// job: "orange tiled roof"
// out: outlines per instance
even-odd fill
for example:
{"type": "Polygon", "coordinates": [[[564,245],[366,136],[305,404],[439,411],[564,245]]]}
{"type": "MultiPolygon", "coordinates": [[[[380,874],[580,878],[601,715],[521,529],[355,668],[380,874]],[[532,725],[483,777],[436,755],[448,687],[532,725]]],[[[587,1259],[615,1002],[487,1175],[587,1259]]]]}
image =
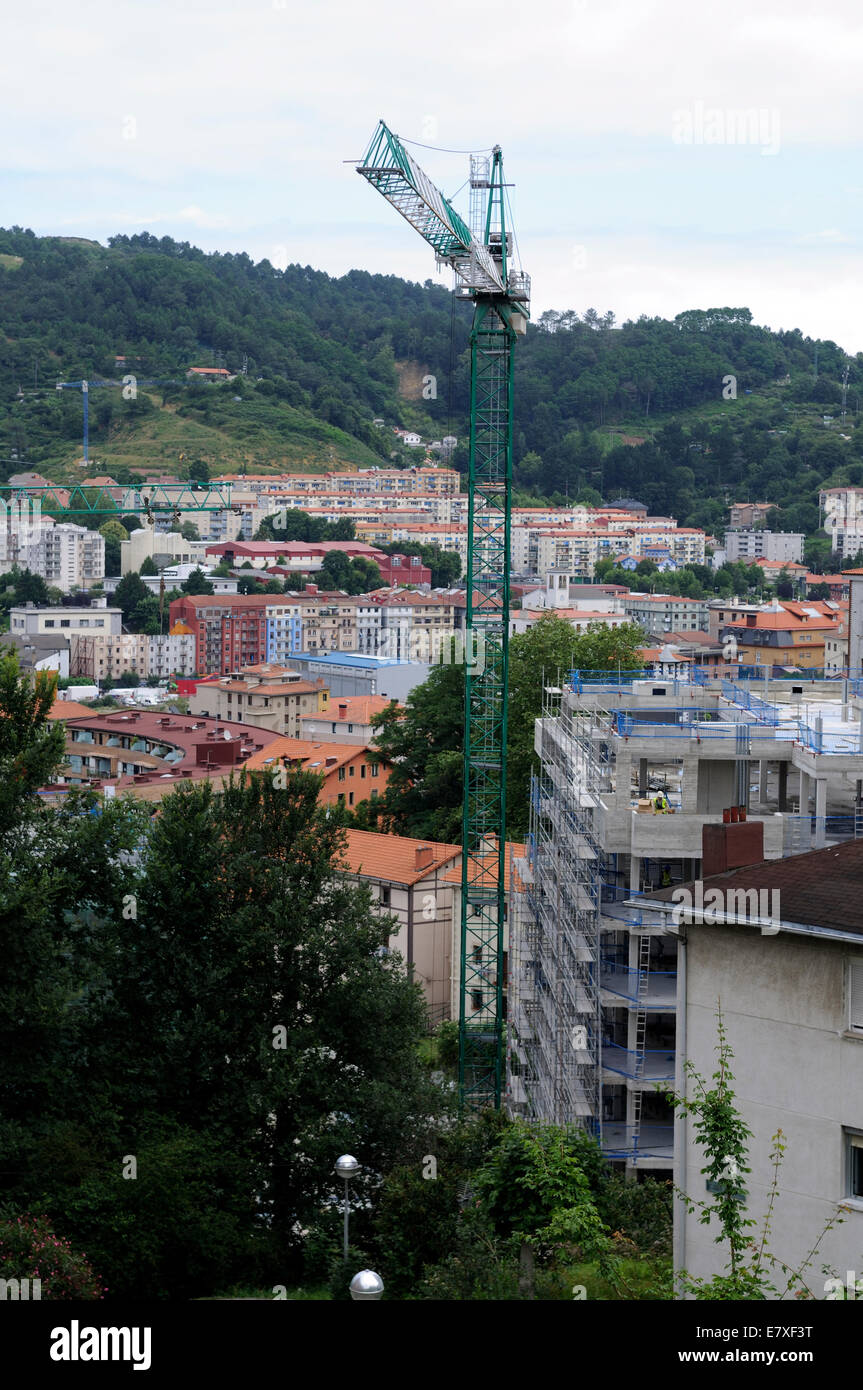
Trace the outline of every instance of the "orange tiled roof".
{"type": "MultiPolygon", "coordinates": [[[[461,854],[461,845],[429,841],[368,831],[348,830],[346,846],[341,856],[342,862],[349,871],[368,878],[383,879],[407,885],[417,882],[442,865],[449,863],[461,854]]],[[[460,870],[456,872],[460,881],[460,870]]]]}
{"type": "Polygon", "coordinates": [[[56,698],[47,716],[51,720],[72,719],[92,714],[93,710],[88,706],[73,700],[63,700],[56,698]]]}
{"type": "Polygon", "coordinates": [[[376,695],[372,696],[331,697],[326,711],[302,715],[301,719],[315,720],[325,718],[331,721],[349,721],[368,725],[374,717],[388,708],[394,702],[383,696],[376,695]],[[347,707],[343,714],[342,707],[347,707]]]}

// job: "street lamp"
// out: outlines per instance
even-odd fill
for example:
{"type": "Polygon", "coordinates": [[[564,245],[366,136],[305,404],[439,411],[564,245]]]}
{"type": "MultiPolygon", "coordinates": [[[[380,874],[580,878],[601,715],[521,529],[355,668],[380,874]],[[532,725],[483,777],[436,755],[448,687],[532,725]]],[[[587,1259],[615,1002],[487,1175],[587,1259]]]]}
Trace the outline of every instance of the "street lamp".
{"type": "Polygon", "coordinates": [[[337,1160],[334,1167],[334,1172],[344,1180],[345,1188],[344,1221],[343,1258],[347,1262],[348,1252],[349,1200],[349,1182],[359,1171],[361,1166],[354,1156],[348,1155],[342,1155],[337,1160]]]}
{"type": "Polygon", "coordinates": [[[350,1295],[352,1300],[361,1301],[371,1301],[380,1299],[384,1290],[383,1281],[377,1273],[369,1270],[363,1270],[356,1274],[350,1284],[350,1295]]]}

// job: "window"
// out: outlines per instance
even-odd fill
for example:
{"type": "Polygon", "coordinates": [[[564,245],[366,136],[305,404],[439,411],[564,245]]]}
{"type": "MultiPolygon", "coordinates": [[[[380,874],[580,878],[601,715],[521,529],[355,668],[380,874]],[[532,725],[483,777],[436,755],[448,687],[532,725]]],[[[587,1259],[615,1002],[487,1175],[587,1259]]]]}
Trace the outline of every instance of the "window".
{"type": "Polygon", "coordinates": [[[844,1131],[846,1150],[845,1171],[846,1169],[845,1196],[863,1202],[863,1132],[857,1131],[844,1131]]]}
{"type": "Polygon", "coordinates": [[[337,732],[337,726],[335,722],[332,722],[331,726],[331,730],[334,734],[335,733],[337,732]]]}
{"type": "Polygon", "coordinates": [[[848,960],[848,980],[847,985],[848,1007],[848,1028],[853,1032],[863,1034],[863,956],[848,960]]]}
{"type": "Polygon", "coordinates": [[[374,778],[378,777],[379,768],[379,764],[375,763],[370,763],[370,776],[374,778]]]}
{"type": "Polygon", "coordinates": [[[371,789],[371,800],[374,801],[378,799],[379,794],[377,789],[371,789]]]}
{"type": "Polygon", "coordinates": [[[60,628],[69,628],[71,624],[71,620],[67,619],[60,619],[60,628]]]}
{"type": "Polygon", "coordinates": [[[353,733],[353,724],[349,722],[348,727],[348,733],[353,733]]]}
{"type": "Polygon", "coordinates": [[[360,771],[361,779],[365,778],[366,774],[366,764],[362,764],[360,771]]]}
{"type": "Polygon", "coordinates": [[[44,628],[55,628],[55,620],[52,619],[48,620],[46,619],[44,622],[44,628]]]}
{"type": "Polygon", "coordinates": [[[341,792],[338,796],[338,805],[344,805],[345,801],[345,794],[341,792]]]}
{"type": "Polygon", "coordinates": [[[354,794],[352,791],[348,796],[348,802],[349,806],[353,806],[354,802],[354,794]]]}
{"type": "Polygon", "coordinates": [[[483,992],[480,990],[471,991],[471,1000],[472,1008],[475,1012],[483,1008],[483,992]]]}
{"type": "Polygon", "coordinates": [[[391,891],[390,887],[381,887],[380,892],[380,902],[382,906],[390,907],[391,891]]]}

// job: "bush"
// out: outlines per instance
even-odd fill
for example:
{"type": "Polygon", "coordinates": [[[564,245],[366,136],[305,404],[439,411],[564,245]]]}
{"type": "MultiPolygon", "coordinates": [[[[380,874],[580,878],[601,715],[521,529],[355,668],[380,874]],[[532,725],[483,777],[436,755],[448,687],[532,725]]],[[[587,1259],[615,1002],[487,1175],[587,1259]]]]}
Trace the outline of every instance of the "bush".
{"type": "Polygon", "coordinates": [[[443,1021],[439,1026],[435,1035],[437,1043],[438,1058],[442,1068],[453,1069],[458,1066],[459,1050],[459,1027],[457,1023],[452,1021],[443,1021]]]}
{"type": "Polygon", "coordinates": [[[125,1178],[119,1156],[99,1160],[75,1186],[57,1187],[46,1204],[64,1212],[64,1227],[92,1253],[113,1296],[153,1299],[194,1297],[211,1293],[214,1287],[242,1279],[256,1279],[270,1265],[267,1233],[257,1227],[249,1170],[214,1138],[181,1129],[144,1136],[134,1145],[138,1176],[125,1178]]]}
{"type": "Polygon", "coordinates": [[[85,1255],[74,1252],[69,1241],[56,1236],[48,1216],[28,1213],[0,1220],[0,1277],[7,1279],[37,1279],[41,1281],[40,1296],[41,1300],[97,1300],[104,1297],[105,1290],[85,1255]]]}

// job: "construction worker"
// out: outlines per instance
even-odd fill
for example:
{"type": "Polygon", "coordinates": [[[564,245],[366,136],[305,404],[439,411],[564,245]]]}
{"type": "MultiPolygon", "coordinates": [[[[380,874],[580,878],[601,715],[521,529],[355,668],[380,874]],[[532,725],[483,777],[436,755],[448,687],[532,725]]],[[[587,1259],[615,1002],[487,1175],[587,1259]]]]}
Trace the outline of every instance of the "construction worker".
{"type": "Polygon", "coordinates": [[[653,800],[654,813],[667,813],[669,808],[669,804],[663,791],[659,791],[653,800]]]}
{"type": "Polygon", "coordinates": [[[672,885],[672,881],[670,869],[670,865],[665,864],[662,869],[660,886],[664,888],[672,885]]]}

